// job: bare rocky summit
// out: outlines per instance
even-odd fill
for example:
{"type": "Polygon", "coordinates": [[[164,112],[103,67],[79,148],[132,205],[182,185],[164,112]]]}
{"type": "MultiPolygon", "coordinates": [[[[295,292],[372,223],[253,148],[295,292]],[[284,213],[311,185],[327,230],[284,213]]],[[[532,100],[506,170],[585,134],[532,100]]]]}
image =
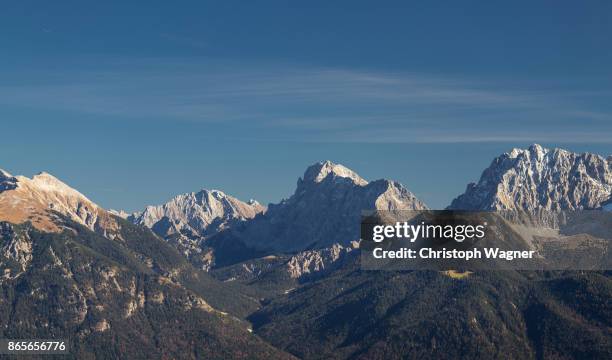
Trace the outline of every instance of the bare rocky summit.
{"type": "Polygon", "coordinates": [[[85,196],[47,172],[42,172],[30,178],[23,176],[13,176],[6,171],[0,170],[0,221],[7,221],[15,224],[19,224],[29,221],[37,229],[50,232],[57,232],[62,230],[61,222],[56,218],[56,214],[60,214],[105,236],[112,238],[116,235],[118,226],[111,215],[105,210],[90,200],[85,196]]]}
{"type": "Polygon", "coordinates": [[[223,229],[233,221],[251,219],[266,209],[256,201],[243,202],[218,190],[208,190],[204,189],[196,193],[195,192],[178,195],[165,204],[156,206],[147,206],[142,213],[133,215],[129,217],[134,223],[147,226],[163,237],[178,233],[188,234],[194,236],[205,236],[213,234],[223,229]]]}
{"type": "Polygon", "coordinates": [[[248,220],[265,211],[264,207],[254,200],[243,202],[218,190],[204,190],[179,195],[164,204],[155,206],[148,206],[141,212],[126,216],[125,212],[115,212],[135,224],[142,225],[152,229],[158,235],[167,241],[199,268],[208,270],[212,264],[212,255],[201,247],[203,242],[209,237],[229,227],[230,225],[248,220]]]}
{"type": "Polygon", "coordinates": [[[265,213],[247,222],[243,228],[226,234],[219,234],[217,241],[242,242],[249,247],[277,252],[297,252],[309,249],[327,248],[335,244],[346,246],[359,239],[359,227],[362,210],[418,210],[427,208],[425,204],[398,182],[383,179],[369,182],[344,166],[330,161],[325,161],[310,166],[298,181],[296,191],[291,197],[276,204],[271,204],[265,213]]]}
{"type": "MultiPolygon", "coordinates": [[[[365,210],[402,210],[425,209],[425,205],[399,183],[387,180],[367,181],[345,166],[327,160],[310,166],[299,180],[294,195],[266,209],[255,201],[243,202],[218,190],[203,190],[197,193],[189,193],[177,196],[164,205],[149,206],[142,212],[127,217],[131,222],[151,228],[155,233],[164,238],[201,269],[209,270],[218,258],[218,247],[226,248],[226,255],[232,257],[238,252],[244,250],[243,246],[265,252],[270,249],[275,252],[298,252],[310,249],[332,249],[337,244],[346,248],[351,246],[351,242],[359,239],[359,227],[361,212],[365,210]]],[[[317,261],[310,259],[308,264],[296,265],[295,269],[315,269],[317,261]]],[[[242,260],[256,254],[246,255],[242,260]]],[[[126,213],[114,212],[120,216],[126,213]]]]}
{"type": "Polygon", "coordinates": [[[496,158],[488,168],[484,170],[478,183],[472,183],[468,185],[465,193],[454,199],[449,208],[454,209],[479,210],[521,210],[532,211],[540,209],[545,210],[574,210],[599,208],[612,195],[612,155],[605,158],[599,155],[588,153],[579,154],[556,148],[551,150],[535,144],[526,149],[514,149],[496,158]]]}

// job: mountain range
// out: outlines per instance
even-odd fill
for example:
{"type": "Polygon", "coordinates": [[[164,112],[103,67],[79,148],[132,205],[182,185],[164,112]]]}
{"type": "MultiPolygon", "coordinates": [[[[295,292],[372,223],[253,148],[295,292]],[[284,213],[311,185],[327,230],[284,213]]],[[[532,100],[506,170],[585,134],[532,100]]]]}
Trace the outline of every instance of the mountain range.
{"type": "Polygon", "coordinates": [[[171,246],[145,227],[138,226],[111,214],[51,175],[42,173],[30,179],[1,171],[0,185],[0,337],[5,338],[59,338],[68,340],[73,358],[150,358],[155,357],[228,358],[289,358],[293,356],[272,347],[251,332],[249,323],[240,318],[258,308],[258,302],[231,284],[224,285],[194,267],[171,246]]]}
{"type": "MultiPolygon", "coordinates": [[[[176,358],[451,358],[455,357],[568,358],[608,358],[612,353],[612,285],[608,272],[486,272],[464,273],[425,271],[397,272],[362,271],[358,264],[360,219],[362,210],[424,210],[428,207],[401,184],[388,180],[367,181],[343,165],[327,161],[308,166],[291,197],[265,208],[255,201],[244,202],[215,189],[179,195],[162,205],[150,206],[135,214],[105,210],[53,176],[42,172],[30,179],[0,171],[0,309],[0,338],[68,336],[74,357],[125,358],[171,357],[176,358]]],[[[514,149],[494,159],[482,175],[449,205],[449,209],[478,210],[566,210],[606,208],[612,199],[612,158],[533,146],[526,149],[514,149]]]]}
{"type": "Polygon", "coordinates": [[[537,209],[554,210],[569,210],[596,209],[609,199],[612,193],[612,155],[605,158],[599,155],[587,153],[579,154],[560,149],[549,150],[535,143],[527,149],[514,149],[497,157],[483,173],[479,181],[468,185],[465,193],[453,200],[449,209],[486,210],[514,210],[518,209],[530,211],[537,209]]]}
{"type": "Polygon", "coordinates": [[[204,189],[196,193],[190,193],[179,195],[162,205],[156,206],[147,206],[142,212],[123,217],[135,224],[149,227],[158,235],[173,245],[195,265],[208,271],[213,264],[213,254],[209,251],[204,251],[203,242],[209,237],[239,222],[254,218],[258,214],[264,212],[265,208],[253,199],[245,203],[220,191],[204,189]]]}

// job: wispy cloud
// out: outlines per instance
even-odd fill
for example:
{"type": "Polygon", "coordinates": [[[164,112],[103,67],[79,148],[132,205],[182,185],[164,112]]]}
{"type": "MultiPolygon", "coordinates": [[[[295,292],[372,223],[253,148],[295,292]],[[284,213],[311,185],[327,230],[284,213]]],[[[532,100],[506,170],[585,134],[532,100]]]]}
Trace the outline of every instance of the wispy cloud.
{"type": "Polygon", "coordinates": [[[216,124],[227,127],[229,136],[265,139],[279,137],[296,141],[395,142],[542,141],[569,141],[580,140],[608,142],[604,134],[611,130],[612,113],[598,105],[598,100],[609,98],[607,93],[552,90],[532,85],[505,87],[503,83],[407,73],[388,73],[342,69],[325,69],[286,65],[278,66],[184,62],[173,62],[158,60],[141,60],[108,67],[102,65],[83,69],[60,69],[53,78],[37,78],[34,72],[25,83],[0,86],[0,104],[30,108],[87,113],[122,119],[175,120],[216,124]],[[597,123],[590,133],[581,132],[580,121],[597,123]]]}

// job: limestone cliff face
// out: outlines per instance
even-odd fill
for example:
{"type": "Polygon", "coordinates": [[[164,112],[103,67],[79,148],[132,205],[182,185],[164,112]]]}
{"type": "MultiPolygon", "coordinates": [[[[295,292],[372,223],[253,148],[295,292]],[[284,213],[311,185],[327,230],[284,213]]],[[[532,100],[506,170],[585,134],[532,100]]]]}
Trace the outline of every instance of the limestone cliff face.
{"type": "Polygon", "coordinates": [[[27,270],[32,261],[32,241],[27,231],[19,232],[15,230],[13,225],[5,222],[0,222],[0,268],[4,269],[0,275],[0,283],[4,280],[8,280],[17,278],[27,270]],[[8,262],[12,262],[12,266],[8,262]]]}
{"type": "Polygon", "coordinates": [[[612,195],[612,155],[606,158],[592,153],[577,154],[561,149],[550,150],[536,144],[526,149],[515,149],[496,158],[488,168],[484,170],[478,183],[469,184],[465,193],[454,199],[449,208],[454,209],[485,210],[563,210],[596,209],[612,195]]]}
{"type": "MultiPolygon", "coordinates": [[[[213,258],[211,253],[202,249],[203,242],[209,237],[226,229],[233,224],[239,223],[248,220],[265,211],[265,208],[256,201],[252,200],[245,202],[239,200],[218,190],[204,190],[179,195],[164,204],[155,206],[148,206],[140,213],[133,214],[125,217],[128,221],[151,228],[155,233],[166,240],[200,269],[208,270],[212,265],[213,258]]],[[[115,213],[125,215],[124,211],[115,213]]]]}
{"type": "Polygon", "coordinates": [[[291,278],[298,279],[310,275],[319,274],[333,269],[336,262],[337,262],[354,250],[359,248],[359,242],[353,241],[350,245],[346,246],[335,244],[329,247],[315,250],[308,250],[295,254],[286,262],[286,268],[291,278]]]}
{"type": "Polygon", "coordinates": [[[255,201],[243,202],[218,190],[205,190],[195,193],[188,193],[176,196],[165,204],[156,206],[147,206],[143,212],[129,218],[134,222],[151,228],[160,236],[165,237],[177,233],[184,233],[196,236],[205,236],[213,234],[223,229],[232,221],[251,219],[266,209],[255,201]]]}
{"type": "Polygon", "coordinates": [[[326,161],[311,166],[306,170],[303,177],[298,180],[296,191],[291,197],[276,204],[271,204],[265,213],[246,223],[246,226],[230,235],[227,241],[235,241],[236,237],[250,247],[285,252],[296,252],[304,250],[329,247],[335,244],[348,245],[359,238],[360,218],[363,210],[416,210],[428,208],[417,197],[397,182],[386,180],[366,181],[353,171],[341,165],[326,161]]]}

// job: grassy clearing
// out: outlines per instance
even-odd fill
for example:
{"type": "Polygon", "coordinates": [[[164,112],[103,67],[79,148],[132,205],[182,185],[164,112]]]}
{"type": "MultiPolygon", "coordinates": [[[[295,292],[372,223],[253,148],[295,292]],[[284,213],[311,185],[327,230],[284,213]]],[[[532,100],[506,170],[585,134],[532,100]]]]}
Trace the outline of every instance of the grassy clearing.
{"type": "Polygon", "coordinates": [[[463,279],[468,277],[468,276],[473,273],[469,271],[461,272],[459,272],[455,270],[445,270],[447,271],[443,271],[442,273],[454,279],[463,279]]]}

